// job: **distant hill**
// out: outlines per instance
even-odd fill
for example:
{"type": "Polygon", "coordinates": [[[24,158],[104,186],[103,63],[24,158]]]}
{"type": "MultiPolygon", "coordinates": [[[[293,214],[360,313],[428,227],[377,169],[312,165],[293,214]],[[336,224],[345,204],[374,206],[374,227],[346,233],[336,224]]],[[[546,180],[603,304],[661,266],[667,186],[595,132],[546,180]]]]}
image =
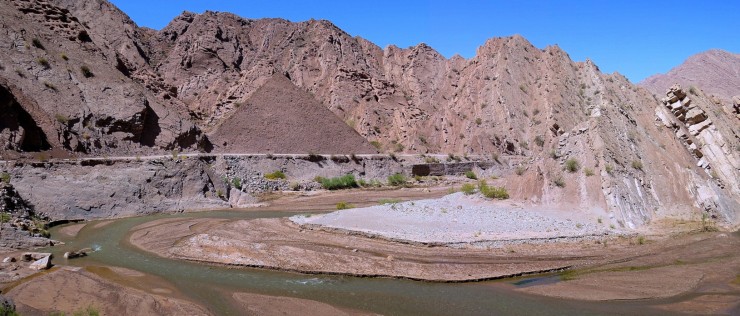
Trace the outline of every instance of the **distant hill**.
{"type": "Polygon", "coordinates": [[[645,79],[645,80],[638,84],[659,96],[663,96],[668,88],[675,83],[679,83],[684,87],[688,89],[692,86],[696,86],[711,95],[718,97],[723,103],[728,104],[733,96],[740,95],[740,55],[722,50],[715,49],[700,53],[690,57],[682,64],[672,69],[667,74],[657,74],[645,79]]]}

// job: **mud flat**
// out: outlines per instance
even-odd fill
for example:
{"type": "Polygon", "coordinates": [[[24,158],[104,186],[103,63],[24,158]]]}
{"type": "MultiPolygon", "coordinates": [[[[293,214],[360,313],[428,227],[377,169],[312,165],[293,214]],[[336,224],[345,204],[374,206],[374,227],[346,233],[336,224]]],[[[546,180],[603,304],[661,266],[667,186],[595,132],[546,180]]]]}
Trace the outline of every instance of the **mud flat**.
{"type": "MultiPolygon", "coordinates": [[[[194,303],[183,300],[152,293],[119,284],[105,279],[91,272],[78,268],[61,268],[39,276],[35,277],[32,282],[25,282],[13,288],[8,294],[15,302],[18,311],[22,314],[46,314],[57,311],[69,312],[80,311],[91,307],[104,315],[205,315],[210,314],[206,309],[194,303]]],[[[128,273],[127,278],[131,279],[142,278],[144,275],[132,275],[128,273]]]]}
{"type": "Polygon", "coordinates": [[[560,212],[545,210],[526,210],[519,206],[455,194],[442,198],[398,203],[341,211],[324,215],[300,215],[288,219],[218,220],[205,218],[156,221],[134,227],[129,239],[132,244],[142,249],[165,257],[227,265],[264,268],[309,273],[339,274],[356,276],[405,278],[419,280],[452,282],[485,280],[566,269],[575,266],[605,263],[613,258],[614,247],[630,252],[628,237],[623,237],[607,250],[599,241],[618,238],[616,234],[598,224],[598,220],[576,214],[569,218],[560,212]]]}

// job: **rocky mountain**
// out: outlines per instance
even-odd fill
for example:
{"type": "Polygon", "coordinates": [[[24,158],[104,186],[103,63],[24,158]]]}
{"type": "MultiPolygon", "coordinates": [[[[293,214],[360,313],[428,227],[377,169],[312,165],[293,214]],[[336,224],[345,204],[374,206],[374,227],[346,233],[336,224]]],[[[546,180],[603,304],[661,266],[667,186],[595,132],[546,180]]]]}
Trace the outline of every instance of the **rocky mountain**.
{"type": "MultiPolygon", "coordinates": [[[[202,14],[184,12],[159,31],[137,27],[126,15],[104,0],[15,0],[0,2],[0,25],[9,40],[0,44],[0,106],[11,111],[0,120],[0,132],[8,151],[37,151],[56,148],[90,155],[159,152],[166,150],[266,151],[276,153],[295,153],[316,147],[299,145],[322,143],[358,153],[370,151],[367,140],[384,152],[474,154],[486,157],[508,167],[504,183],[514,195],[532,203],[599,212],[632,228],[657,218],[690,217],[698,208],[728,223],[740,221],[737,186],[727,185],[737,179],[738,136],[732,127],[737,118],[712,109],[710,98],[698,92],[691,100],[710,118],[715,128],[702,128],[711,136],[701,136],[704,156],[699,157],[691,146],[700,139],[681,137],[683,119],[647,90],[633,84],[620,74],[604,74],[590,61],[574,62],[557,45],[539,49],[520,36],[490,39],[478,48],[476,56],[466,60],[458,55],[448,59],[427,45],[381,48],[361,37],[353,37],[327,21],[290,22],[282,19],[245,19],[229,13],[206,12],[202,14]],[[289,130],[234,126],[245,122],[264,123],[260,117],[269,117],[271,103],[276,111],[294,112],[322,105],[329,111],[310,111],[302,123],[297,115],[286,115],[289,121],[270,121],[289,130]],[[302,134],[299,142],[278,140],[289,132],[302,134]],[[366,139],[361,139],[347,127],[338,135],[336,122],[343,122],[366,139]],[[659,122],[670,115],[679,121],[659,122]],[[347,140],[332,140],[325,134],[347,140]]],[[[655,86],[663,96],[671,85],[655,86]]]]}
{"type": "Polygon", "coordinates": [[[647,78],[639,84],[657,95],[663,95],[667,87],[677,83],[686,88],[694,87],[702,90],[712,96],[714,102],[731,105],[733,95],[740,97],[740,54],[733,53],[718,49],[714,49],[691,56],[683,63],[664,74],[657,74],[647,78]]]}

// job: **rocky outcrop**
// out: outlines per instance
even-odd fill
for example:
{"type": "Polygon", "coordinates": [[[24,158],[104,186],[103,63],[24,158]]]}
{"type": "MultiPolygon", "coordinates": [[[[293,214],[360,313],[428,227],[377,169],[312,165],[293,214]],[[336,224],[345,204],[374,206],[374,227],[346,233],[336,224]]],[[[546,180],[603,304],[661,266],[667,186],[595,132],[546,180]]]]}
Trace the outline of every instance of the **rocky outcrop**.
{"type": "Polygon", "coordinates": [[[51,241],[46,230],[46,225],[48,218],[43,214],[37,213],[29,202],[20,196],[14,187],[9,183],[10,179],[10,175],[3,172],[3,179],[0,183],[0,247],[15,249],[30,248],[50,245],[51,241]]]}
{"type": "MultiPolygon", "coordinates": [[[[694,157],[696,161],[696,166],[701,168],[716,181],[718,186],[728,191],[729,197],[723,194],[700,197],[700,202],[706,210],[721,213],[731,220],[737,220],[738,213],[737,209],[738,205],[737,197],[740,197],[740,183],[736,180],[740,178],[740,161],[737,156],[735,148],[738,148],[737,136],[728,132],[723,133],[714,123],[707,112],[682,89],[680,85],[675,84],[668,89],[665,96],[661,101],[670,115],[661,109],[656,110],[657,119],[666,127],[671,129],[675,136],[694,157]],[[724,135],[730,135],[731,139],[726,139],[724,135]]],[[[700,96],[697,92],[696,99],[701,100],[700,96]]],[[[733,118],[729,117],[731,127],[733,118]]],[[[719,117],[721,119],[727,120],[727,118],[719,117]]]]}
{"type": "Polygon", "coordinates": [[[226,155],[176,156],[142,160],[133,159],[62,161],[25,164],[18,161],[4,170],[12,176],[13,184],[34,207],[36,211],[45,213],[53,220],[112,218],[166,212],[176,212],[188,210],[217,209],[232,206],[245,207],[259,203],[259,194],[279,190],[312,190],[320,188],[313,178],[318,177],[335,177],[351,173],[362,179],[385,181],[388,176],[407,169],[402,162],[386,156],[331,156],[309,155],[226,155]],[[286,179],[272,180],[266,179],[265,175],[279,170],[286,174],[286,179]]]}

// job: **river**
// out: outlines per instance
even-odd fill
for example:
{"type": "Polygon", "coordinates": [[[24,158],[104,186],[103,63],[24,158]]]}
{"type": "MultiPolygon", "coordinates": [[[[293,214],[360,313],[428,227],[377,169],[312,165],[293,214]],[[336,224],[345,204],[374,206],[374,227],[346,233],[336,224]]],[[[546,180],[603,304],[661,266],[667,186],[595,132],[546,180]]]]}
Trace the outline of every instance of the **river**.
{"type": "Polygon", "coordinates": [[[207,212],[148,216],[113,220],[110,224],[95,228],[95,221],[84,227],[75,238],[71,238],[59,233],[60,226],[51,229],[52,238],[62,241],[66,244],[42,250],[53,252],[57,264],[85,267],[96,266],[113,266],[127,268],[164,279],[174,286],[189,299],[206,307],[218,315],[241,315],[235,306],[229,293],[244,292],[309,299],[327,303],[336,306],[388,315],[626,315],[652,315],[669,314],[650,306],[669,301],[663,300],[600,302],[591,302],[559,299],[523,294],[513,290],[518,286],[529,286],[535,283],[557,281],[557,275],[471,283],[436,283],[384,278],[365,278],[324,275],[309,275],[251,268],[228,268],[164,258],[140,250],[128,244],[128,232],[134,226],[158,219],[176,217],[199,217],[237,219],[295,216],[296,212],[228,211],[211,211],[207,212]],[[81,249],[88,247],[98,249],[87,257],[67,260],[62,256],[65,251],[81,249]]]}

